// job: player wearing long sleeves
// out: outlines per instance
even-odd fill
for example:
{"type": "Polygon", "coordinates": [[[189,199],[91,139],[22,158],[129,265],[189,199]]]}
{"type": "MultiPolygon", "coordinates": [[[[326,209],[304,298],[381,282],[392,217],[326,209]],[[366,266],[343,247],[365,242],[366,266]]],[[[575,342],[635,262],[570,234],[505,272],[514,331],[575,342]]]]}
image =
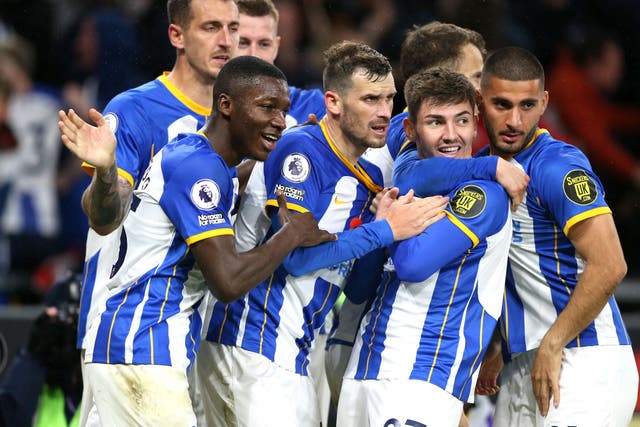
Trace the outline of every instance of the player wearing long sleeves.
{"type": "MultiPolygon", "coordinates": [[[[462,415],[463,402],[472,401],[476,372],[500,314],[511,228],[508,196],[500,185],[492,181],[473,180],[458,186],[451,192],[445,218],[415,237],[393,245],[371,308],[364,318],[346,370],[338,408],[338,425],[383,425],[391,423],[448,426],[456,427],[462,415]]],[[[420,158],[442,157],[469,158],[476,131],[475,89],[463,75],[442,68],[416,74],[406,82],[405,91],[409,112],[405,125],[408,137],[415,142],[420,158]]]]}

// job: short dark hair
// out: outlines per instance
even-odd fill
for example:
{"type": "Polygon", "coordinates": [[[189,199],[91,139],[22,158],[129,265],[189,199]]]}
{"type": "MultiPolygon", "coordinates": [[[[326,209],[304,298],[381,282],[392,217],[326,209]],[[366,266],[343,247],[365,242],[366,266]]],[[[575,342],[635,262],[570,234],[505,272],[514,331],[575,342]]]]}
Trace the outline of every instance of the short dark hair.
{"type": "MultiPolygon", "coordinates": [[[[179,25],[187,28],[192,19],[192,13],[191,6],[192,0],[167,0],[167,13],[168,19],[170,24],[175,24],[179,25]]],[[[219,0],[224,2],[231,1],[235,2],[235,0],[219,0]]]]}
{"type": "Polygon", "coordinates": [[[505,80],[512,81],[517,81],[540,80],[543,88],[545,79],[543,67],[538,59],[532,53],[525,49],[518,47],[505,47],[495,51],[489,55],[484,64],[482,74],[481,83],[481,87],[486,87],[490,78],[494,77],[505,80]]]}
{"type": "Polygon", "coordinates": [[[279,13],[274,3],[270,0],[235,0],[239,10],[239,13],[242,14],[253,17],[257,17],[272,16],[276,24],[278,23],[279,19],[279,13]]]}
{"type": "Polygon", "coordinates": [[[232,59],[225,64],[220,71],[216,79],[213,92],[213,110],[217,110],[217,101],[221,94],[225,93],[232,98],[237,95],[248,86],[254,86],[260,83],[257,80],[264,77],[271,77],[282,81],[287,85],[287,80],[283,72],[277,67],[257,57],[249,56],[241,56],[232,59]]]}
{"type": "Polygon", "coordinates": [[[481,34],[475,31],[457,26],[453,24],[434,21],[420,27],[416,26],[409,30],[401,48],[400,57],[400,70],[403,77],[407,79],[421,70],[439,67],[458,68],[461,58],[461,53],[464,46],[471,44],[478,48],[484,58],[486,54],[485,40],[481,34]]]}
{"type": "Polygon", "coordinates": [[[363,43],[348,41],[343,41],[333,45],[323,52],[325,67],[323,73],[323,86],[325,91],[334,91],[340,94],[344,94],[352,85],[352,77],[355,72],[362,72],[371,81],[378,81],[384,79],[392,70],[390,63],[386,57],[374,49],[363,43]]]}
{"type": "Polygon", "coordinates": [[[429,104],[438,106],[459,104],[467,101],[473,109],[476,104],[476,91],[472,83],[464,75],[445,68],[440,67],[433,69],[421,71],[411,76],[407,81],[404,88],[404,93],[405,99],[408,109],[409,119],[414,123],[416,122],[417,114],[424,101],[429,104]]]}

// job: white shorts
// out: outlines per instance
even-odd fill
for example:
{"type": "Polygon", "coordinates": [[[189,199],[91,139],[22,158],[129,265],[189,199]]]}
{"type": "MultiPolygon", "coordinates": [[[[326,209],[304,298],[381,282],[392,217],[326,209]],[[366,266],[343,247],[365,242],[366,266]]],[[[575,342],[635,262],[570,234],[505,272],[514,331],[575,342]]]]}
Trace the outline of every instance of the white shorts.
{"type": "Polygon", "coordinates": [[[638,390],[638,374],[631,346],[589,346],[587,347],[564,349],[559,383],[560,389],[560,403],[558,408],[554,408],[552,399],[547,417],[542,417],[538,411],[532,387],[530,374],[536,350],[526,352],[516,357],[503,368],[500,378],[500,391],[497,398],[494,427],[508,427],[512,426],[531,427],[577,426],[584,427],[613,427],[628,426],[634,411],[638,390]]]}
{"type": "Polygon", "coordinates": [[[80,405],[80,413],[78,425],[80,427],[101,427],[101,425],[91,388],[89,382],[86,378],[84,359],[84,349],[81,352],[81,369],[83,380],[83,386],[82,397],[80,405]]]}
{"type": "Polygon", "coordinates": [[[432,384],[421,380],[357,380],[349,378],[344,378],[337,413],[337,427],[369,426],[382,427],[417,426],[458,427],[463,408],[463,402],[455,398],[451,394],[432,384]]]}
{"type": "Polygon", "coordinates": [[[313,382],[310,376],[303,376],[280,367],[262,355],[231,346],[202,341],[198,353],[193,375],[203,412],[198,414],[199,425],[207,426],[272,427],[289,427],[320,426],[320,414],[313,382]],[[204,416],[204,421],[199,417],[204,416]]]}
{"type": "Polygon", "coordinates": [[[85,380],[89,383],[102,426],[107,427],[134,426],[147,426],[151,427],[162,426],[189,427],[197,425],[189,396],[186,374],[181,370],[169,366],[155,365],[136,365],[88,363],[84,367],[85,380]]]}
{"type": "Polygon", "coordinates": [[[325,356],[326,354],[325,347],[328,335],[323,333],[317,333],[310,349],[309,354],[309,358],[310,362],[308,366],[308,371],[313,381],[320,411],[321,416],[322,426],[327,426],[328,422],[328,417],[330,402],[330,391],[327,379],[327,374],[325,370],[325,356]]]}

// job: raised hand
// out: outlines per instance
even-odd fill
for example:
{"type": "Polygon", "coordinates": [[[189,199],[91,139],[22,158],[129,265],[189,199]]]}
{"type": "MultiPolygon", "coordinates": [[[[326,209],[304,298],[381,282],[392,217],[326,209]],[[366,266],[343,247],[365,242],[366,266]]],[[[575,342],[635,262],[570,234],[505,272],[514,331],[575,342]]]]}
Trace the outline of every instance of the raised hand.
{"type": "Polygon", "coordinates": [[[378,212],[376,219],[386,219],[392,229],[394,240],[399,241],[419,234],[432,224],[445,217],[444,209],[449,200],[449,197],[437,196],[428,197],[423,199],[415,197],[413,190],[393,201],[394,195],[397,196],[398,192],[398,188],[393,188],[383,196],[378,206],[378,212]]]}
{"type": "Polygon", "coordinates": [[[62,134],[61,139],[64,145],[81,160],[99,169],[106,169],[115,164],[115,157],[116,139],[114,134],[103,115],[93,108],[89,112],[89,116],[95,123],[97,127],[89,124],[76,114],[74,110],[70,109],[68,114],[61,110],[58,113],[60,119],[58,126],[62,134]]]}
{"type": "Polygon", "coordinates": [[[521,169],[509,162],[499,157],[496,169],[496,181],[504,187],[511,200],[511,207],[512,211],[515,211],[524,198],[524,195],[530,179],[528,175],[521,169]]]}
{"type": "Polygon", "coordinates": [[[282,192],[278,190],[276,193],[279,207],[278,212],[278,216],[282,229],[287,228],[299,241],[298,246],[302,246],[306,247],[313,246],[323,243],[337,240],[337,236],[324,230],[319,230],[317,221],[310,212],[300,213],[293,213],[288,210],[286,203],[286,198],[282,192]]]}

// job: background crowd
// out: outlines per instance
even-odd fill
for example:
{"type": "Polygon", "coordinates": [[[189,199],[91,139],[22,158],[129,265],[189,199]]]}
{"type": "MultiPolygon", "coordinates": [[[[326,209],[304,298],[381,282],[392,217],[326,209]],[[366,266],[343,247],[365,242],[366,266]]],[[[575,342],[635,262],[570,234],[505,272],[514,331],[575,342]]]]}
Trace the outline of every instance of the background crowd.
{"type": "MultiPolygon", "coordinates": [[[[0,301],[4,303],[39,303],[42,293],[68,270],[81,268],[87,224],[80,207],[80,196],[88,181],[76,160],[62,147],[56,125],[58,109],[73,108],[83,115],[92,106],[102,109],[115,94],[149,80],[171,68],[174,53],[166,38],[165,0],[93,0],[5,0],[0,5],[0,301]]],[[[488,51],[508,44],[528,48],[540,58],[546,70],[551,107],[544,119],[554,133],[585,150],[605,185],[626,254],[630,278],[639,275],[640,233],[634,222],[640,198],[640,81],[633,71],[640,68],[639,44],[640,4],[635,0],[614,0],[607,2],[591,0],[449,0],[445,1],[373,0],[277,0],[282,43],[276,64],[285,72],[291,84],[301,87],[319,87],[321,83],[321,51],[341,39],[360,40],[384,53],[394,65],[399,61],[399,48],[408,28],[437,19],[479,31],[486,39],[488,51]]],[[[396,97],[395,112],[404,109],[402,97],[396,97]]],[[[404,76],[397,76],[400,91],[404,76]]]]}
{"type": "MultiPolygon", "coordinates": [[[[115,94],[153,78],[171,67],[175,52],[166,40],[166,0],[3,0],[0,4],[0,304],[39,303],[46,290],[69,270],[81,269],[87,225],[79,199],[89,180],[74,157],[62,147],[57,128],[57,110],[72,108],[84,115],[91,106],[101,110],[115,94]]],[[[281,49],[276,64],[285,72],[291,84],[301,87],[319,87],[321,83],[321,52],[336,41],[345,39],[363,41],[386,55],[394,65],[398,63],[401,43],[408,29],[435,20],[452,23],[481,32],[487,43],[488,51],[506,45],[520,45],[535,53],[545,66],[551,105],[544,119],[554,134],[584,150],[607,189],[607,200],[612,207],[627,260],[630,279],[639,276],[640,232],[634,221],[640,200],[640,81],[633,70],[640,69],[640,33],[634,30],[640,25],[640,3],[636,0],[613,0],[606,2],[591,0],[434,0],[417,2],[408,0],[275,0],[280,16],[281,49]]],[[[395,113],[404,109],[402,96],[395,97],[395,113]]],[[[401,94],[403,76],[395,76],[401,94]]]]}

